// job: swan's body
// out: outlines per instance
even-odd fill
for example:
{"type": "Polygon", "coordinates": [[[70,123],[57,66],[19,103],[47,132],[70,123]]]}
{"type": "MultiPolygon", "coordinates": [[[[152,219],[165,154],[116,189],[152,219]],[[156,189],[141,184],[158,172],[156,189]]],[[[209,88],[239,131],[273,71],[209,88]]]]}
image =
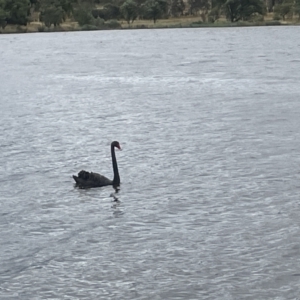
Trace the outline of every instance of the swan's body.
{"type": "Polygon", "coordinates": [[[110,185],[113,185],[113,181],[100,174],[91,172],[88,172],[83,170],[78,173],[78,176],[73,175],[74,180],[75,180],[77,185],[83,187],[98,187],[110,185]]]}
{"type": "Polygon", "coordinates": [[[109,185],[118,186],[120,185],[120,179],[114,148],[116,147],[121,150],[121,148],[119,144],[119,142],[115,141],[111,143],[111,149],[112,163],[114,175],[113,181],[109,179],[104,176],[97,173],[89,172],[83,170],[78,173],[78,176],[73,175],[73,177],[77,185],[82,188],[89,188],[107,186],[109,185]]]}

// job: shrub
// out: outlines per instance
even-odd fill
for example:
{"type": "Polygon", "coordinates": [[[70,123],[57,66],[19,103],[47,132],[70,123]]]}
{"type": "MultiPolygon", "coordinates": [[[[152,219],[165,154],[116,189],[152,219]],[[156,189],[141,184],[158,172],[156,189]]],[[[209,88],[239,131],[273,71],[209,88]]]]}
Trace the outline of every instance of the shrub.
{"type": "Polygon", "coordinates": [[[81,30],[87,31],[92,30],[98,30],[99,28],[97,26],[89,24],[84,24],[86,25],[81,26],[81,30]]]}
{"type": "Polygon", "coordinates": [[[74,14],[74,20],[78,22],[79,26],[90,25],[94,25],[94,21],[92,13],[88,10],[83,8],[78,8],[80,9],[75,10],[73,16],[74,14]]]}
{"type": "Polygon", "coordinates": [[[99,28],[103,27],[104,23],[105,23],[103,19],[99,17],[94,20],[94,25],[99,28]]]}
{"type": "Polygon", "coordinates": [[[274,21],[276,20],[272,21],[269,21],[264,24],[267,26],[272,26],[281,25],[281,22],[279,21],[274,21]]]}
{"type": "Polygon", "coordinates": [[[139,29],[148,29],[149,27],[143,24],[139,25],[135,25],[137,26],[134,28],[139,29]]]}
{"type": "Polygon", "coordinates": [[[192,22],[191,25],[196,25],[194,26],[201,25],[203,24],[203,22],[199,20],[200,21],[192,22]]]}
{"type": "Polygon", "coordinates": [[[264,16],[262,15],[253,15],[249,20],[253,22],[263,22],[264,20],[264,16]]]}
{"type": "Polygon", "coordinates": [[[25,27],[20,26],[22,25],[17,25],[16,31],[19,33],[26,33],[27,32],[27,28],[25,27]]]}
{"type": "Polygon", "coordinates": [[[121,24],[116,20],[109,20],[109,21],[104,24],[106,24],[108,28],[113,29],[117,29],[121,28],[121,24]]]}
{"type": "Polygon", "coordinates": [[[38,32],[44,32],[45,31],[45,27],[46,26],[42,25],[38,27],[38,32]]]}

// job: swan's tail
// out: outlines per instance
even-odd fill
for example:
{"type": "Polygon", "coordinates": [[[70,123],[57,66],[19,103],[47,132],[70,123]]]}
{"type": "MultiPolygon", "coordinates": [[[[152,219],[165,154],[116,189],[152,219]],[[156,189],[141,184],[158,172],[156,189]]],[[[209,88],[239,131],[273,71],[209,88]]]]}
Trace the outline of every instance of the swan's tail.
{"type": "Polygon", "coordinates": [[[79,183],[79,178],[77,176],[73,175],[73,178],[78,185],[79,183]]]}
{"type": "Polygon", "coordinates": [[[81,170],[78,174],[78,176],[73,175],[73,178],[77,184],[81,184],[82,182],[82,180],[88,180],[89,178],[89,174],[90,176],[89,172],[87,172],[83,170],[81,170]]]}

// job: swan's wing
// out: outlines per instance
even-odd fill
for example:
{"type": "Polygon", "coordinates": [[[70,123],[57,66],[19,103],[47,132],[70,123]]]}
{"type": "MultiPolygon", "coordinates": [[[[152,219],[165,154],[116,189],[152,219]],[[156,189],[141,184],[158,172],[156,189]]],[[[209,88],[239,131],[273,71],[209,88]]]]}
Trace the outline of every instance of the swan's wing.
{"type": "Polygon", "coordinates": [[[100,174],[91,172],[90,175],[91,173],[90,177],[92,180],[94,182],[101,185],[101,186],[112,185],[112,180],[111,180],[100,174]]]}
{"type": "Polygon", "coordinates": [[[83,170],[78,173],[78,176],[73,175],[73,177],[77,185],[78,185],[81,187],[99,187],[103,186],[112,185],[112,181],[107,178],[104,176],[97,173],[89,172],[83,170]]]}

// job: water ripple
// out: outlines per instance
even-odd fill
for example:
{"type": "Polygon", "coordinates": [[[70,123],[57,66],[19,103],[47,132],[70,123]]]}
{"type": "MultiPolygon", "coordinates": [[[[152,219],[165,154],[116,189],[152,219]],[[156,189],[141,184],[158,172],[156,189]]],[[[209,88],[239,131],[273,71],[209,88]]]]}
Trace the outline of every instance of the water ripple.
{"type": "Polygon", "coordinates": [[[294,46],[297,27],[201,29],[86,32],[2,36],[2,79],[0,86],[2,110],[0,140],[0,179],[1,185],[0,208],[1,263],[0,274],[0,299],[17,299],[176,299],[296,299],[299,294],[299,162],[299,87],[298,48],[294,46]],[[86,190],[75,189],[71,175],[83,169],[100,172],[112,179],[109,145],[112,140],[119,140],[124,151],[117,153],[122,183],[120,191],[116,194],[111,187],[86,190]]]}

